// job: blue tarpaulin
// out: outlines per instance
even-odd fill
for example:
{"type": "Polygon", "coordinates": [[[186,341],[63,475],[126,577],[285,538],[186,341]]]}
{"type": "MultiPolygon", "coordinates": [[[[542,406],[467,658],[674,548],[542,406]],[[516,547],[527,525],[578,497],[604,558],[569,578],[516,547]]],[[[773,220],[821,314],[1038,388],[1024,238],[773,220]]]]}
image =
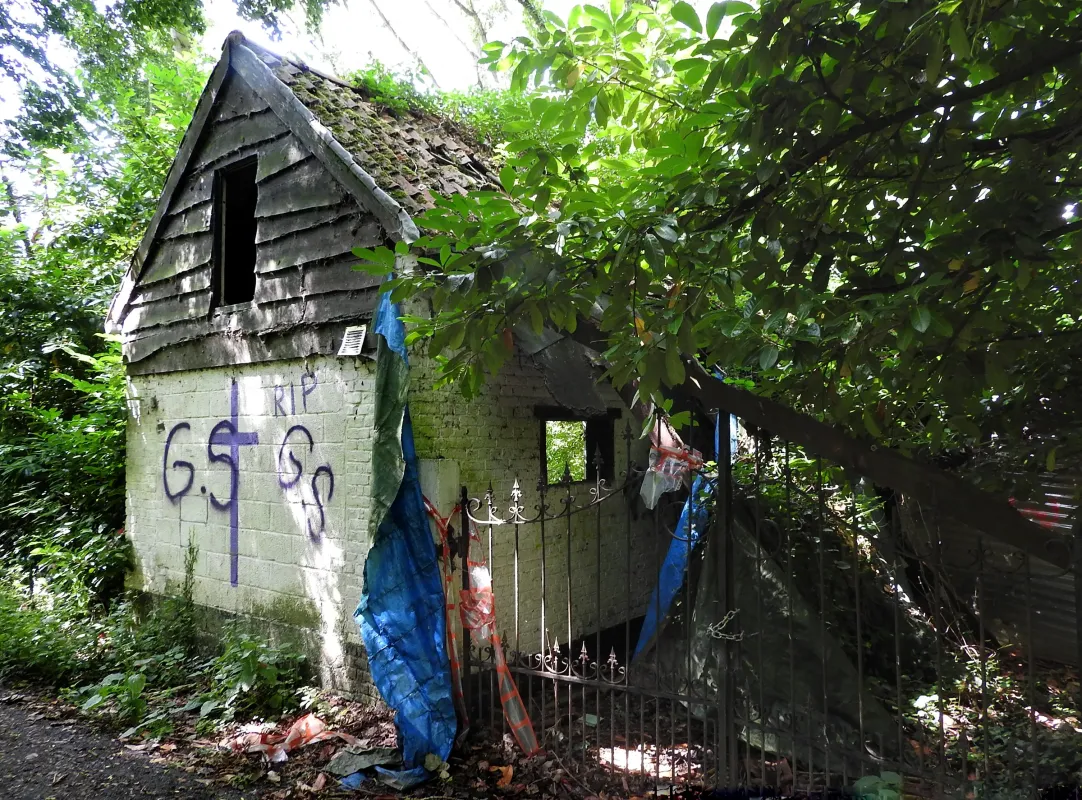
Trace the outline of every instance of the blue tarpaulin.
{"type": "MultiPolygon", "coordinates": [[[[683,583],[691,553],[698,542],[708,522],[711,501],[717,485],[717,480],[700,474],[695,476],[689,496],[681,513],[675,534],[660,569],[658,583],[653,592],[650,601],[632,660],[636,660],[655,637],[661,624],[667,617],[671,606],[683,583]]],[[[715,455],[720,449],[720,414],[715,426],[715,455]]]]}
{"type": "Polygon", "coordinates": [[[409,377],[403,327],[397,306],[384,293],[373,332],[383,338],[378,343],[376,393],[376,428],[373,449],[373,543],[366,560],[361,600],[355,613],[367,653],[370,676],[385,701],[394,712],[405,769],[400,772],[377,770],[403,787],[420,782],[429,776],[423,765],[429,753],[447,761],[457,729],[446,648],[445,601],[437,556],[425,510],[406,396],[409,377]]]}

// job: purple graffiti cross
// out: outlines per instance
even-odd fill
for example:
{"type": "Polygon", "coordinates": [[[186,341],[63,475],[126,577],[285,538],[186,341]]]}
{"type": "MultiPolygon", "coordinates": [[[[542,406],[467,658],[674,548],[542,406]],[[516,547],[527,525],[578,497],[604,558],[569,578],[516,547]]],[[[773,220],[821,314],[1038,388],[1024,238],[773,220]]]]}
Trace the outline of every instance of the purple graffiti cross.
{"type": "Polygon", "coordinates": [[[240,446],[258,445],[258,432],[239,432],[238,427],[239,408],[238,395],[238,386],[235,380],[231,384],[230,401],[230,420],[220,420],[212,430],[208,441],[207,450],[208,458],[211,462],[228,464],[230,469],[230,496],[227,502],[220,502],[212,492],[209,496],[211,504],[219,511],[229,511],[230,519],[230,581],[233,586],[238,585],[239,535],[239,520],[238,497],[240,446]],[[215,453],[215,446],[229,447],[228,452],[215,453]]]}

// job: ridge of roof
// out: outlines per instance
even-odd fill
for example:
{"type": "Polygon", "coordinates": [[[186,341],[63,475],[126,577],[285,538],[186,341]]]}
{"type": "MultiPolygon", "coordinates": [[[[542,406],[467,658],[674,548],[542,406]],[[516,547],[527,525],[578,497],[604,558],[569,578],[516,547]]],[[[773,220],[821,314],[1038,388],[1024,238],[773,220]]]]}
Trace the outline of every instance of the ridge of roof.
{"type": "Polygon", "coordinates": [[[334,136],[376,183],[412,215],[433,207],[435,194],[452,195],[485,188],[500,190],[497,171],[487,163],[483,147],[469,144],[460,137],[450,121],[432,114],[412,113],[394,115],[370,99],[365,89],[314,68],[296,58],[279,55],[248,40],[237,32],[235,41],[257,55],[272,72],[334,136]]]}

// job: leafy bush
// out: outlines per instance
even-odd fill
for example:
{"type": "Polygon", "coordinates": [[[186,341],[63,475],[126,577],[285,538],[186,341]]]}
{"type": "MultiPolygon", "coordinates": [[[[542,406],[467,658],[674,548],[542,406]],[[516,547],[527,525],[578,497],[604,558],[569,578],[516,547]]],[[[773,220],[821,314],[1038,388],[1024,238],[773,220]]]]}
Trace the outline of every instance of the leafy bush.
{"type": "Polygon", "coordinates": [[[520,139],[527,137],[543,141],[548,131],[539,128],[530,121],[527,99],[522,93],[473,88],[467,91],[440,91],[427,88],[424,76],[409,70],[397,72],[388,68],[378,61],[373,61],[368,66],[347,76],[347,80],[362,91],[369,100],[397,116],[411,114],[439,116],[444,124],[452,125],[457,133],[491,148],[510,138],[520,139]]]}
{"type": "Polygon", "coordinates": [[[289,644],[273,645],[234,626],[228,631],[223,652],[212,664],[211,690],[204,695],[201,716],[219,718],[224,721],[231,721],[239,714],[263,717],[275,717],[294,708],[297,703],[299,689],[304,685],[303,664],[305,656],[289,644]]]}
{"type": "Polygon", "coordinates": [[[126,673],[118,672],[106,676],[101,682],[86,692],[88,696],[81,706],[82,711],[88,711],[111,699],[115,700],[117,717],[124,720],[135,721],[142,719],[147,709],[147,702],[143,695],[147,682],[146,674],[141,672],[126,673]]]}
{"type": "Polygon", "coordinates": [[[0,400],[0,485],[9,501],[0,508],[0,556],[34,578],[55,586],[52,593],[88,608],[92,605],[106,607],[123,590],[123,577],[130,564],[130,546],[119,533],[124,517],[124,434],[126,417],[124,373],[117,342],[111,341],[106,352],[90,357],[66,346],[56,346],[55,353],[63,353],[78,366],[82,377],[57,372],[50,375],[45,385],[64,385],[76,394],[65,401],[68,410],[43,404],[28,391],[12,391],[0,400]]]}
{"type": "Polygon", "coordinates": [[[550,485],[558,483],[562,480],[566,470],[572,481],[580,481],[585,479],[587,458],[585,432],[585,423],[580,421],[550,421],[545,422],[545,437],[547,465],[547,480],[550,485]]]}
{"type": "Polygon", "coordinates": [[[861,800],[898,800],[902,797],[903,785],[902,776],[894,772],[884,772],[879,775],[870,775],[858,780],[854,786],[854,794],[861,800]]]}
{"type": "Polygon", "coordinates": [[[25,587],[6,580],[0,580],[0,681],[16,676],[53,683],[62,684],[81,671],[92,668],[97,648],[97,628],[88,625],[68,606],[58,603],[50,603],[47,598],[32,598],[25,587]]]}

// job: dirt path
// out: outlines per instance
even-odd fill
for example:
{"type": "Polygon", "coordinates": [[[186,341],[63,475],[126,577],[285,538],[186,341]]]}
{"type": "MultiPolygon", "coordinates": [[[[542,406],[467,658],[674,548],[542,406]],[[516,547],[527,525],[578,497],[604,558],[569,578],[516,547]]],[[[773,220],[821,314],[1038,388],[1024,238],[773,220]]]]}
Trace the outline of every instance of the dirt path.
{"type": "Polygon", "coordinates": [[[51,719],[18,696],[8,695],[0,688],[0,796],[6,800],[126,800],[130,798],[164,798],[183,797],[190,800],[238,800],[257,797],[258,793],[216,789],[202,784],[196,776],[152,762],[146,753],[131,751],[109,736],[92,729],[80,721],[68,719],[51,719]]]}

